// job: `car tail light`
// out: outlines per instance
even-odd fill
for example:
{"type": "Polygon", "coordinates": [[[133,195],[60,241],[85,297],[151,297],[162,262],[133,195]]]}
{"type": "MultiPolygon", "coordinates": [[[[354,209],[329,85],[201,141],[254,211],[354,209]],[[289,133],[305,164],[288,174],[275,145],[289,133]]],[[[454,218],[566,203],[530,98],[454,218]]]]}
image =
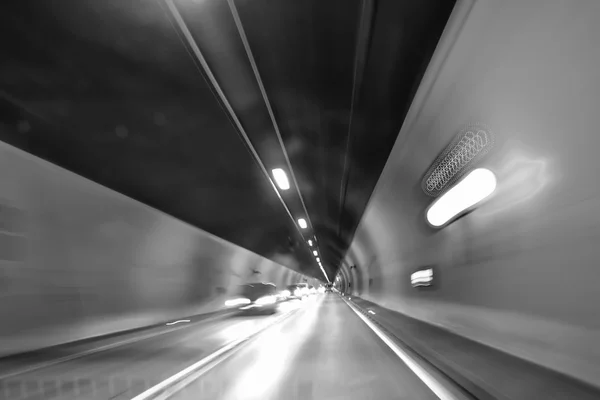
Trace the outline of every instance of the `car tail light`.
{"type": "Polygon", "coordinates": [[[271,295],[269,296],[265,296],[258,299],[257,299],[255,303],[259,305],[263,305],[274,304],[276,301],[276,297],[271,295]]]}
{"type": "Polygon", "coordinates": [[[235,299],[231,299],[226,301],[225,304],[227,306],[235,306],[249,304],[252,302],[249,299],[245,298],[237,298],[235,299]]]}

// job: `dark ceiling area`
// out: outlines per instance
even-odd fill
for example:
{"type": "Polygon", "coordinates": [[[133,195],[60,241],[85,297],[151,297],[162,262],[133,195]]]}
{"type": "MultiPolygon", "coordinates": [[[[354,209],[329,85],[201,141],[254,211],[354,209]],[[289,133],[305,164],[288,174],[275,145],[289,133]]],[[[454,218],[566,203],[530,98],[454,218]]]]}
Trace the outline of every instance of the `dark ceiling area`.
{"type": "Polygon", "coordinates": [[[333,277],[348,246],[399,131],[422,76],[452,10],[455,1],[429,0],[76,0],[49,1],[23,0],[0,5],[2,57],[0,64],[0,139],[207,231],[306,274],[324,279],[306,241],[316,237],[319,254],[329,277],[333,277]],[[270,173],[273,168],[284,168],[292,183],[289,191],[276,191],[270,173]],[[300,229],[295,221],[300,217],[308,219],[308,229],[300,229]]]}

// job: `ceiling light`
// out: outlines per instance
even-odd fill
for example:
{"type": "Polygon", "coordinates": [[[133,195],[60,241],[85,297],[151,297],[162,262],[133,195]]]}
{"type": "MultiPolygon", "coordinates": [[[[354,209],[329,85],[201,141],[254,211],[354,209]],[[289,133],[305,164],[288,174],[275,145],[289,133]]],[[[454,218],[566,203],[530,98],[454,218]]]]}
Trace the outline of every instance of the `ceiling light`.
{"type": "Polygon", "coordinates": [[[313,244],[312,240],[309,239],[308,242],[309,246],[312,246],[313,244]]]}
{"type": "Polygon", "coordinates": [[[427,221],[435,227],[440,227],[465,210],[480,202],[493,193],[496,187],[496,178],[493,172],[487,169],[482,168],[478,168],[469,173],[468,175],[434,202],[429,208],[426,213],[427,221]]]}
{"type": "Polygon", "coordinates": [[[315,249],[313,252],[314,257],[315,256],[319,255],[318,254],[318,253],[315,249]]]}
{"type": "Polygon", "coordinates": [[[298,219],[298,223],[300,227],[300,228],[305,229],[307,228],[307,223],[305,219],[304,218],[300,218],[298,219]]]}
{"type": "Polygon", "coordinates": [[[289,181],[285,172],[283,169],[278,168],[272,170],[273,175],[276,182],[280,189],[284,190],[288,190],[290,187],[289,181]]]}
{"type": "Polygon", "coordinates": [[[320,258],[318,257],[317,256],[316,260],[319,264],[320,262],[320,258]]]}

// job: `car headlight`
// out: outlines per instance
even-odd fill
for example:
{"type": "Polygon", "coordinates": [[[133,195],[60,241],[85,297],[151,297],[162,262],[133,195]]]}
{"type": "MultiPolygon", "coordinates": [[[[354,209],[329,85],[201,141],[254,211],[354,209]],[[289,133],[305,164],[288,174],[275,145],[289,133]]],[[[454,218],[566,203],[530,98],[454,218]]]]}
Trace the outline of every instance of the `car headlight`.
{"type": "Polygon", "coordinates": [[[245,298],[238,298],[234,299],[226,300],[225,305],[229,307],[231,306],[235,306],[249,304],[252,302],[249,299],[245,298]]]}
{"type": "Polygon", "coordinates": [[[285,290],[281,292],[281,295],[285,297],[291,296],[289,295],[291,294],[289,290],[285,290]]]}
{"type": "Polygon", "coordinates": [[[296,296],[300,296],[302,295],[302,291],[299,289],[298,289],[294,291],[294,295],[296,296]]]}
{"type": "Polygon", "coordinates": [[[274,296],[265,296],[256,300],[256,304],[260,305],[264,305],[273,304],[276,302],[276,297],[274,296]]]}

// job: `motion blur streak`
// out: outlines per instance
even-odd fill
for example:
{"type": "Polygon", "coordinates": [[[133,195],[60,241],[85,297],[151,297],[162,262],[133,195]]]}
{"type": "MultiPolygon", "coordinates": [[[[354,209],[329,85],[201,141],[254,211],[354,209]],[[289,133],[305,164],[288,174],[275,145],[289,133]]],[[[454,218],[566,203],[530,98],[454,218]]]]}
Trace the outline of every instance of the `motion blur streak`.
{"type": "Polygon", "coordinates": [[[471,396],[486,399],[599,400],[600,370],[600,22],[600,0],[21,0],[0,2],[0,369],[0,396],[28,400],[127,400],[152,388],[230,342],[295,309],[299,312],[240,349],[176,396],[217,399],[221,396],[285,399],[435,399],[434,395],[342,300],[351,300],[363,316],[471,396]],[[495,173],[495,190],[481,202],[431,226],[426,215],[460,179],[482,168],[495,173]],[[318,287],[332,277],[334,292],[262,299],[288,288],[318,287]],[[480,125],[494,134],[465,135],[460,146],[448,147],[466,127],[480,125]],[[270,290],[241,301],[240,286],[270,286],[270,290]],[[438,192],[424,187],[431,165],[435,166],[438,192]],[[201,392],[210,382],[221,385],[215,396],[201,392]]]}
{"type": "Polygon", "coordinates": [[[550,160],[535,155],[535,150],[523,150],[523,145],[518,143],[508,144],[506,155],[499,165],[501,169],[496,172],[502,184],[495,194],[494,207],[481,212],[482,215],[491,214],[494,218],[498,218],[504,213],[518,213],[537,203],[541,204],[553,200],[543,195],[543,191],[550,187],[558,177],[558,172],[551,170],[550,160]]]}

